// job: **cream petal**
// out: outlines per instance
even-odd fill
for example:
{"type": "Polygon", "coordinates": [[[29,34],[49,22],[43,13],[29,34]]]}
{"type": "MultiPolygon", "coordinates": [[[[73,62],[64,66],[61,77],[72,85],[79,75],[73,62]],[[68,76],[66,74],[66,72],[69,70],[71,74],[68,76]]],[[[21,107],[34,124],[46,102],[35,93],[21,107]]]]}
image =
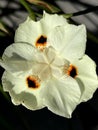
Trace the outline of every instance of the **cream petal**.
{"type": "Polygon", "coordinates": [[[25,73],[24,73],[20,75],[17,75],[17,76],[5,71],[2,78],[2,82],[4,91],[11,91],[13,89],[14,92],[18,94],[19,93],[20,93],[26,89],[27,89],[26,82],[25,80],[24,82],[26,75],[25,73]]]}
{"type": "Polygon", "coordinates": [[[81,91],[81,95],[80,102],[86,101],[90,99],[90,97],[91,99],[94,93],[98,87],[98,78],[96,72],[96,67],[95,63],[91,58],[86,55],[80,60],[73,63],[77,66],[78,70],[78,75],[76,79],[78,83],[80,86],[81,91]]]}
{"type": "Polygon", "coordinates": [[[2,82],[4,91],[10,92],[9,93],[11,97],[12,102],[16,105],[20,105],[21,104],[25,106],[27,108],[31,110],[35,110],[40,109],[44,107],[42,100],[40,97],[40,93],[41,87],[39,89],[35,90],[28,88],[27,89],[26,83],[26,79],[25,79],[27,74],[19,75],[20,76],[15,76],[5,71],[2,78],[2,82]]]}
{"type": "Polygon", "coordinates": [[[73,79],[69,77],[63,77],[58,79],[54,78],[53,78],[47,83],[45,88],[43,88],[43,93],[42,98],[44,98],[44,105],[48,107],[48,109],[52,111],[54,113],[61,116],[65,117],[70,118],[72,113],[76,107],[78,105],[81,94],[80,89],[76,81],[73,79]]]}
{"type": "Polygon", "coordinates": [[[22,104],[22,105],[31,110],[33,110],[37,109],[37,101],[36,96],[33,95],[33,94],[25,92],[23,92],[20,94],[16,94],[13,92],[11,92],[10,95],[11,95],[13,104],[18,105],[22,104]]]}
{"type": "Polygon", "coordinates": [[[57,50],[60,54],[61,55],[68,60],[72,62],[74,59],[78,59],[82,57],[83,56],[85,52],[86,42],[86,32],[85,27],[84,25],[74,26],[76,25],[67,24],[66,26],[58,27],[57,27],[50,33],[48,37],[48,41],[47,42],[57,50]]]}
{"type": "Polygon", "coordinates": [[[45,12],[44,11],[43,17],[40,21],[44,31],[44,33],[45,31],[47,35],[50,31],[51,33],[51,30],[58,26],[62,26],[68,24],[67,20],[62,16],[55,14],[49,14],[45,12]]]}
{"type": "Polygon", "coordinates": [[[9,58],[11,58],[13,61],[15,59],[16,60],[20,58],[20,59],[25,60],[29,60],[27,61],[34,59],[39,58],[40,54],[42,57],[43,54],[39,52],[36,48],[26,43],[19,43],[17,44],[12,44],[6,48],[2,57],[2,59],[6,59],[5,60],[9,58]]]}
{"type": "Polygon", "coordinates": [[[13,86],[9,80],[10,78],[11,81],[12,76],[13,75],[11,75],[5,71],[4,72],[2,78],[2,80],[3,90],[7,92],[10,91],[12,91],[10,90],[14,87],[13,86]],[[8,77],[9,79],[7,79],[8,77]]]}
{"type": "Polygon", "coordinates": [[[15,43],[20,42],[26,42],[35,46],[36,40],[42,35],[46,36],[47,37],[48,37],[48,33],[54,28],[57,26],[59,26],[67,24],[67,20],[62,16],[56,15],[58,14],[51,15],[47,13],[44,12],[43,17],[42,19],[36,22],[32,20],[29,18],[27,18],[27,20],[19,26],[15,33],[15,43]]]}
{"type": "Polygon", "coordinates": [[[32,20],[26,20],[24,23],[20,24],[20,25],[17,29],[15,33],[15,40],[14,38],[15,42],[15,43],[20,42],[25,42],[35,46],[36,40],[37,42],[38,37],[40,37],[40,36],[45,34],[42,29],[42,27],[40,21],[36,22],[32,20]]]}
{"type": "MultiPolygon", "coordinates": [[[[22,92],[21,94],[16,95],[13,93],[14,94],[12,100],[13,104],[18,105],[22,104],[24,106],[28,109],[32,110],[36,110],[41,109],[44,107],[42,101],[43,100],[39,100],[41,99],[36,95],[36,96],[28,92],[24,92],[26,91],[22,92]]],[[[11,95],[12,97],[12,92],[11,95]]]]}
{"type": "Polygon", "coordinates": [[[9,46],[6,48],[2,57],[2,60],[0,60],[0,65],[6,69],[6,70],[15,73],[13,72],[23,71],[27,71],[32,68],[33,68],[34,64],[36,66],[37,63],[45,63],[47,62],[46,55],[45,57],[44,53],[41,52],[37,50],[37,49],[30,45],[25,43],[19,43],[17,44],[13,44],[9,46]]]}
{"type": "Polygon", "coordinates": [[[35,64],[31,61],[30,63],[30,61],[20,60],[12,60],[8,59],[10,60],[6,60],[4,61],[0,60],[0,65],[8,71],[13,73],[23,71],[27,71],[31,69],[32,68],[32,64],[35,64]]]}

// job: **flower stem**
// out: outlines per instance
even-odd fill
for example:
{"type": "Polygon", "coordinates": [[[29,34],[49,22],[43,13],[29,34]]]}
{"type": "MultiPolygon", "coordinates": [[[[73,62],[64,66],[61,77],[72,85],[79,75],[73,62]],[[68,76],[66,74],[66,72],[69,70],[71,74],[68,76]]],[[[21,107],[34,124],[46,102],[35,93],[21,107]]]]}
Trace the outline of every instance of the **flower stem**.
{"type": "Polygon", "coordinates": [[[94,7],[89,8],[82,11],[79,11],[74,13],[62,14],[65,18],[70,18],[76,16],[82,15],[93,12],[98,10],[98,6],[94,6],[94,7]]]}
{"type": "Polygon", "coordinates": [[[36,18],[35,15],[33,11],[29,5],[25,0],[20,0],[20,3],[25,7],[29,14],[30,18],[34,20],[35,22],[36,18]]]}
{"type": "Polygon", "coordinates": [[[2,87],[0,83],[0,91],[6,100],[10,103],[10,99],[8,95],[6,95],[8,94],[4,92],[2,87]]]}
{"type": "Polygon", "coordinates": [[[77,16],[89,13],[93,12],[98,10],[98,6],[93,6],[95,7],[91,7],[85,10],[77,12],[72,14],[72,16],[77,16]]]}

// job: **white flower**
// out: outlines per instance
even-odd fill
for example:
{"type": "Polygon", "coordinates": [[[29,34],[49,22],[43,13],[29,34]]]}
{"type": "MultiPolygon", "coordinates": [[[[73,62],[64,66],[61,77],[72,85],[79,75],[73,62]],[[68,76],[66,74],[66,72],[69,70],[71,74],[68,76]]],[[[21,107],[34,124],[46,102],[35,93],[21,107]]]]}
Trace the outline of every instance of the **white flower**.
{"type": "Polygon", "coordinates": [[[39,22],[35,22],[28,19],[23,25],[22,23],[16,33],[16,38],[17,44],[12,44],[5,50],[1,61],[0,59],[0,64],[5,70],[2,78],[2,82],[4,90],[5,91],[9,92],[13,103],[17,105],[22,104],[27,108],[31,110],[35,110],[40,109],[44,107],[48,107],[52,112],[61,116],[70,118],[74,110],[79,103],[89,100],[93,95],[98,86],[98,81],[96,71],[96,66],[94,61],[85,54],[86,40],[86,33],[84,25],[77,26],[69,24],[61,17],[54,15],[45,14],[44,18],[42,18],[39,22]],[[40,51],[36,47],[36,40],[38,36],[42,36],[40,40],[43,44],[43,38],[44,34],[47,38],[46,41],[48,45],[42,50],[44,51],[40,51]],[[26,30],[23,29],[25,24],[27,25],[26,30]],[[47,22],[49,18],[49,31],[48,26],[47,22]],[[59,19],[56,24],[56,18],[59,19]],[[36,29],[33,30],[34,25],[36,29]],[[32,37],[30,36],[33,31],[32,37]],[[61,19],[61,25],[59,22],[61,19]],[[51,26],[53,22],[53,27],[51,26]],[[20,38],[19,36],[20,33],[20,38]]]}
{"type": "Polygon", "coordinates": [[[27,20],[24,23],[20,24],[20,25],[16,31],[15,36],[15,43],[20,42],[25,42],[31,44],[35,46],[39,49],[43,50],[46,46],[49,46],[48,42],[47,44],[47,39],[49,34],[52,30],[53,29],[58,26],[62,26],[68,24],[66,19],[62,16],[58,16],[57,14],[51,15],[45,12],[44,11],[43,17],[42,19],[38,21],[34,21],[30,18],[28,16],[27,20]]]}
{"type": "Polygon", "coordinates": [[[63,71],[63,67],[65,67],[65,64],[68,64],[68,61],[58,55],[56,51],[51,47],[47,48],[42,52],[39,51],[31,45],[23,43],[19,43],[17,44],[13,44],[6,49],[2,57],[3,60],[0,63],[5,69],[6,70],[3,75],[2,80],[2,82],[4,90],[9,92],[11,96],[12,100],[13,103],[17,105],[22,104],[31,110],[40,109],[46,106],[50,109],[50,105],[53,105],[54,109],[57,109],[57,111],[51,110],[57,114],[67,117],[69,117],[69,113],[67,109],[66,104],[69,106],[72,112],[78,103],[80,95],[80,89],[74,80],[73,79],[73,83],[74,87],[70,85],[67,87],[68,82],[69,82],[65,77],[63,71]],[[70,89],[77,92],[77,96],[74,92],[70,92],[70,89]],[[69,95],[68,92],[72,93],[70,99],[70,93],[69,95]],[[67,101],[65,98],[69,98],[67,101]],[[68,94],[66,96],[65,93],[67,93],[68,94]],[[47,101],[47,97],[49,98],[47,101]],[[50,100],[50,103],[49,105],[48,103],[49,103],[50,100]]]}
{"type": "Polygon", "coordinates": [[[71,114],[75,108],[80,102],[85,101],[92,97],[92,96],[98,85],[97,77],[96,74],[95,69],[95,65],[93,61],[85,55],[82,59],[78,60],[78,59],[73,62],[72,64],[68,61],[60,56],[52,47],[47,48],[42,52],[39,51],[31,45],[23,43],[19,43],[17,44],[13,44],[6,49],[3,55],[1,63],[0,63],[6,70],[3,75],[2,80],[2,82],[4,90],[9,92],[11,96],[12,100],[13,103],[17,105],[22,104],[25,106],[29,109],[33,110],[40,109],[46,106],[53,112],[59,115],[66,117],[71,117],[71,114]]]}

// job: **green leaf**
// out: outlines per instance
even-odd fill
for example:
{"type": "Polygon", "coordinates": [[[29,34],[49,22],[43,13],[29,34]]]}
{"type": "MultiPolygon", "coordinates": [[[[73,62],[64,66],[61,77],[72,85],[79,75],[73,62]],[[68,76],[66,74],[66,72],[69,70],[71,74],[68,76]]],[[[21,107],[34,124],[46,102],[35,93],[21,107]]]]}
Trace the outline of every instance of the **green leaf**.
{"type": "Polygon", "coordinates": [[[35,14],[29,5],[25,0],[20,0],[20,2],[25,8],[28,12],[31,19],[36,20],[35,14]]]}
{"type": "Polygon", "coordinates": [[[50,13],[57,13],[61,11],[60,9],[53,5],[45,1],[41,0],[27,0],[28,2],[32,4],[37,5],[37,7],[41,8],[41,9],[45,10],[50,13]]]}
{"type": "Polygon", "coordinates": [[[0,21],[0,36],[4,36],[8,34],[9,33],[7,29],[4,24],[0,21]]]}

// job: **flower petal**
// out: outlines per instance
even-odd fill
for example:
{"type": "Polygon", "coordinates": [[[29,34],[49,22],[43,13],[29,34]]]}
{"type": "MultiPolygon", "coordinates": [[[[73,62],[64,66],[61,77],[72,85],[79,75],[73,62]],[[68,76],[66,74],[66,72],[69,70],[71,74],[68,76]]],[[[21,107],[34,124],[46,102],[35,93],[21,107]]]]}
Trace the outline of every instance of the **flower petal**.
{"type": "Polygon", "coordinates": [[[91,58],[86,55],[82,58],[84,59],[82,59],[77,62],[75,62],[76,67],[77,65],[78,71],[78,75],[76,79],[79,84],[82,91],[81,98],[80,97],[80,102],[89,100],[91,97],[92,99],[92,97],[94,93],[98,87],[98,78],[96,72],[96,67],[95,63],[91,58]]]}
{"type": "Polygon", "coordinates": [[[14,59],[18,59],[21,58],[23,60],[29,60],[27,61],[32,60],[32,55],[34,60],[35,59],[37,58],[39,61],[41,56],[41,58],[42,62],[44,58],[42,58],[43,53],[39,52],[36,48],[26,43],[19,43],[17,44],[13,44],[9,46],[6,48],[4,53],[3,58],[4,59],[12,58],[14,61],[14,59]],[[35,54],[36,52],[36,56],[35,54]]]}
{"type": "Polygon", "coordinates": [[[53,29],[58,26],[60,26],[68,24],[67,20],[62,16],[60,16],[56,14],[49,14],[45,12],[44,11],[43,17],[40,22],[41,22],[41,24],[43,28],[44,32],[48,33],[53,29]]]}
{"type": "Polygon", "coordinates": [[[43,30],[42,31],[42,27],[40,21],[36,22],[32,20],[29,18],[23,23],[21,24],[20,25],[16,31],[15,34],[15,43],[20,42],[25,42],[30,44],[35,45],[36,41],[40,35],[41,37],[42,33],[44,35],[45,34],[43,30]]]}
{"type": "Polygon", "coordinates": [[[46,60],[46,58],[43,53],[37,50],[37,49],[30,45],[25,43],[19,43],[17,44],[13,44],[6,48],[2,57],[2,60],[0,60],[0,65],[4,67],[7,71],[13,72],[22,71],[26,71],[33,68],[35,65],[36,67],[36,64],[41,62],[42,63],[48,62],[46,60]]]}
{"type": "Polygon", "coordinates": [[[13,88],[13,90],[16,94],[20,93],[25,90],[27,89],[26,82],[25,81],[25,77],[28,75],[25,73],[20,74],[22,75],[14,75],[10,73],[5,71],[2,78],[2,82],[4,90],[5,91],[11,91],[13,88]],[[7,84],[8,82],[8,86],[7,84]]]}
{"type": "Polygon", "coordinates": [[[47,42],[57,50],[63,57],[72,62],[74,59],[78,59],[82,57],[83,56],[85,52],[86,42],[86,32],[85,27],[84,25],[74,26],[76,25],[67,24],[66,26],[58,27],[57,27],[50,33],[48,37],[48,41],[47,42]]]}
{"type": "Polygon", "coordinates": [[[73,79],[69,77],[63,77],[58,79],[54,78],[50,80],[49,81],[46,85],[47,86],[43,89],[43,93],[42,97],[44,97],[44,105],[48,107],[48,109],[52,111],[54,113],[61,116],[70,118],[72,113],[78,104],[79,103],[80,95],[81,97],[80,89],[76,81],[73,79]]]}
{"type": "Polygon", "coordinates": [[[42,100],[40,97],[40,91],[42,86],[38,89],[34,90],[29,88],[27,88],[25,80],[26,76],[25,74],[24,74],[20,76],[15,76],[5,71],[2,78],[2,82],[4,91],[10,92],[9,93],[10,95],[13,103],[16,105],[20,105],[21,104],[25,106],[27,108],[31,110],[35,110],[40,109],[44,107],[42,100]]]}
{"type": "Polygon", "coordinates": [[[51,30],[57,26],[63,25],[67,24],[67,23],[66,19],[62,16],[58,16],[57,14],[51,15],[47,13],[44,12],[43,17],[42,19],[36,22],[29,18],[23,23],[21,24],[20,25],[16,31],[15,36],[15,43],[18,42],[26,42],[35,46],[35,44],[37,40],[40,36],[46,36],[47,39],[48,34],[51,30]]]}
{"type": "Polygon", "coordinates": [[[9,80],[10,78],[11,81],[12,76],[13,75],[11,75],[5,71],[4,72],[2,78],[2,80],[3,90],[7,92],[10,91],[12,91],[10,90],[14,87],[13,86],[9,80]],[[8,77],[9,79],[7,79],[8,77]],[[10,76],[9,77],[9,75],[10,75],[10,76]]]}

